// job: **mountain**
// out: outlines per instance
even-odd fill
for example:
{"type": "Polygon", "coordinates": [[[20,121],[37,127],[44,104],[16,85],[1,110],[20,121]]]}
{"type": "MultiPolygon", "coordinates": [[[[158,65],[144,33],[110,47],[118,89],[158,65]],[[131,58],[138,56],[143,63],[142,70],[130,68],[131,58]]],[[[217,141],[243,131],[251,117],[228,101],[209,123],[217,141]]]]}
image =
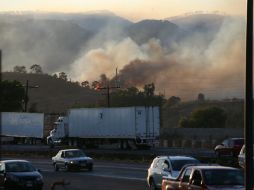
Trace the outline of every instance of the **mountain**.
{"type": "Polygon", "coordinates": [[[226,19],[230,18],[229,17],[224,15],[218,14],[191,14],[193,15],[188,15],[170,18],[166,19],[175,24],[188,33],[187,37],[194,36],[199,36],[200,40],[201,41],[205,41],[207,45],[208,44],[213,40],[219,31],[226,19]]]}
{"type": "Polygon", "coordinates": [[[9,80],[11,81],[16,80],[22,83],[22,84],[26,84],[27,79],[30,86],[38,85],[40,88],[33,88],[29,89],[28,93],[29,101],[28,106],[28,110],[33,106],[35,106],[36,111],[40,112],[49,113],[62,113],[66,112],[69,108],[76,107],[85,107],[93,105],[93,106],[99,101],[105,97],[99,92],[86,88],[80,86],[76,84],[69,81],[68,82],[61,79],[58,79],[48,75],[44,74],[26,74],[11,72],[2,72],[2,80],[9,80]]]}
{"type": "Polygon", "coordinates": [[[199,29],[201,31],[206,31],[209,29],[214,28],[218,28],[223,22],[226,17],[227,19],[227,16],[226,15],[216,14],[192,14],[188,15],[176,17],[168,18],[165,19],[173,23],[186,30],[195,30],[199,29]]]}
{"type": "Polygon", "coordinates": [[[133,23],[128,20],[123,18],[115,15],[111,13],[90,13],[88,14],[78,15],[70,17],[70,20],[78,24],[82,27],[88,30],[90,30],[94,32],[99,32],[99,31],[109,27],[112,29],[117,29],[122,28],[122,29],[132,24],[133,23]]]}
{"type": "Polygon", "coordinates": [[[146,43],[149,39],[154,38],[160,39],[160,40],[162,44],[167,46],[174,41],[177,41],[179,38],[183,33],[183,32],[177,25],[165,20],[143,20],[130,26],[127,29],[128,36],[130,36],[133,40],[139,44],[141,44],[146,43]]]}
{"type": "Polygon", "coordinates": [[[0,46],[3,52],[3,68],[10,70],[16,65],[21,65],[30,66],[34,64],[41,65],[44,70],[49,71],[59,71],[68,70],[70,65],[77,57],[81,49],[87,42],[91,38],[92,34],[91,32],[82,28],[77,24],[66,21],[52,20],[37,20],[31,19],[11,20],[11,21],[0,18],[0,46]]]}

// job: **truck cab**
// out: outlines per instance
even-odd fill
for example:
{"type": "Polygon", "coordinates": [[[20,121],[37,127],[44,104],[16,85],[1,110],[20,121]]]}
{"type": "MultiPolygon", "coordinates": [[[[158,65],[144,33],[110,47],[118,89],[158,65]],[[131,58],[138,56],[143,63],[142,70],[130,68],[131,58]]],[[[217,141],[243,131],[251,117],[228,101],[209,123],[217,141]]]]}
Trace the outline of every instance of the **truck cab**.
{"type": "Polygon", "coordinates": [[[56,122],[54,122],[54,129],[50,131],[50,133],[48,137],[47,138],[47,144],[52,145],[56,144],[60,144],[61,143],[63,138],[67,137],[68,133],[68,120],[67,122],[68,118],[66,117],[61,116],[59,117],[58,118],[56,122]]]}

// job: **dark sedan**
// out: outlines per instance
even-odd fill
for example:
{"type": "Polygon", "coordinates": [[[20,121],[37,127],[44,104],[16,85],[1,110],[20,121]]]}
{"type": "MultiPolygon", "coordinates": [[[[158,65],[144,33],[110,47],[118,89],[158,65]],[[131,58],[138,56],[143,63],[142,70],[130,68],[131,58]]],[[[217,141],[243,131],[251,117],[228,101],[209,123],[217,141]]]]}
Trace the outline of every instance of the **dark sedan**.
{"type": "Polygon", "coordinates": [[[0,161],[0,187],[4,188],[5,189],[9,189],[14,190],[12,189],[22,190],[26,190],[30,189],[37,190],[41,190],[43,186],[43,178],[39,171],[33,167],[33,165],[29,162],[25,160],[2,160],[4,161],[0,161]]]}
{"type": "Polygon", "coordinates": [[[214,150],[215,150],[215,155],[216,153],[217,157],[228,156],[237,157],[244,143],[244,138],[229,138],[227,139],[226,139],[220,144],[216,146],[214,150]]]}

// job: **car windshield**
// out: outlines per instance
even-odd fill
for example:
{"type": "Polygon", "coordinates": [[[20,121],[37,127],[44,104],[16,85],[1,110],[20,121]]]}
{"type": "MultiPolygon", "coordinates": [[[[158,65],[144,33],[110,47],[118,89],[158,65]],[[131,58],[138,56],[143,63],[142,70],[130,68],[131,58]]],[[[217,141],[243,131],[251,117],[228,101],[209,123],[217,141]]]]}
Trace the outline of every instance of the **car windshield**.
{"type": "Polygon", "coordinates": [[[6,172],[30,172],[35,171],[35,169],[30,163],[26,162],[9,162],[11,163],[6,163],[6,172]]]}
{"type": "Polygon", "coordinates": [[[171,161],[172,169],[175,171],[180,171],[184,165],[188,164],[199,163],[199,161],[192,159],[186,159],[184,160],[173,160],[171,161]]]}
{"type": "Polygon", "coordinates": [[[204,179],[206,184],[209,185],[244,185],[244,175],[242,171],[240,170],[225,170],[219,169],[217,170],[208,170],[204,171],[204,179]]]}
{"type": "Polygon", "coordinates": [[[81,151],[66,151],[65,156],[66,158],[81,157],[85,157],[85,154],[81,151]]]}

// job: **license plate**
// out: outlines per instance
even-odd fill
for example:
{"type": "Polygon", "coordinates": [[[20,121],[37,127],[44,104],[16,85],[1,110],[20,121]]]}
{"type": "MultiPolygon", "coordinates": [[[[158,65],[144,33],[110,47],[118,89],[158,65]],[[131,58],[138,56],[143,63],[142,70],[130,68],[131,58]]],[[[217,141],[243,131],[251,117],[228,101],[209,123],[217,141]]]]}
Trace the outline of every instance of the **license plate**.
{"type": "Polygon", "coordinates": [[[33,185],[34,184],[30,181],[29,180],[26,184],[27,187],[32,187],[33,185]]]}

